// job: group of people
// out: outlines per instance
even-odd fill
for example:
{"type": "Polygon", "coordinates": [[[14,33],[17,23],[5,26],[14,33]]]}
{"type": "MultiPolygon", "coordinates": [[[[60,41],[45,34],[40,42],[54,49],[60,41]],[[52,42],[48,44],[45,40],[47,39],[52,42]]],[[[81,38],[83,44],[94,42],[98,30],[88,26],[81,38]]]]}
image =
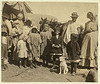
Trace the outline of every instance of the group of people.
{"type": "Polygon", "coordinates": [[[73,19],[69,21],[65,23],[64,22],[62,35],[60,35],[60,32],[58,27],[53,30],[48,24],[48,22],[46,22],[43,26],[43,30],[39,32],[39,28],[37,26],[33,25],[32,24],[31,20],[26,20],[26,22],[23,22],[23,15],[24,14],[20,13],[17,15],[17,19],[14,21],[8,19],[7,15],[5,16],[4,14],[2,17],[2,38],[1,42],[2,58],[2,70],[4,70],[7,68],[8,58],[8,51],[12,53],[11,56],[12,58],[8,59],[11,60],[17,60],[19,68],[21,68],[22,63],[24,67],[26,67],[28,62],[30,67],[33,68],[33,67],[37,68],[37,64],[41,58],[43,61],[42,65],[48,66],[52,59],[53,56],[53,67],[54,69],[56,62],[57,57],[59,61],[60,57],[64,57],[64,59],[69,60],[71,64],[71,71],[72,75],[75,75],[77,69],[77,65],[79,62],[79,65],[87,67],[96,67],[97,69],[98,63],[98,56],[97,52],[98,48],[98,27],[97,16],[94,16],[92,12],[88,12],[87,14],[87,18],[91,20],[85,24],[85,28],[83,28],[83,26],[77,23],[78,16],[77,12],[73,12],[71,18],[73,19]],[[54,33],[54,35],[51,34],[54,33]]]}

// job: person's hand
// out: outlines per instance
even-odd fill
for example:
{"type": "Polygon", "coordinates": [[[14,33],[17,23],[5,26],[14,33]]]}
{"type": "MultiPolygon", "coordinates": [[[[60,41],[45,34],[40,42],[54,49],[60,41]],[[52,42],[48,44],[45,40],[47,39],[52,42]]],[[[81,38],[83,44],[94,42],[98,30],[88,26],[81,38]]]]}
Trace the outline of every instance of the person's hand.
{"type": "Polygon", "coordinates": [[[60,47],[61,47],[60,43],[59,46],[60,47]]]}

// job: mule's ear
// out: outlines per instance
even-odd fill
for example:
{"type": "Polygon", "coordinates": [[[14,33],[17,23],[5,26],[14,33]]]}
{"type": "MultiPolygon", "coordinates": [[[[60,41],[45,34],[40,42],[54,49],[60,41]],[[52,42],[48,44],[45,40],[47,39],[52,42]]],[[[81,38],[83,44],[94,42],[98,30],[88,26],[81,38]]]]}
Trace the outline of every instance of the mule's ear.
{"type": "Polygon", "coordinates": [[[41,19],[42,20],[43,20],[42,16],[41,19]]]}
{"type": "Polygon", "coordinates": [[[55,18],[53,21],[55,22],[55,18]]]}

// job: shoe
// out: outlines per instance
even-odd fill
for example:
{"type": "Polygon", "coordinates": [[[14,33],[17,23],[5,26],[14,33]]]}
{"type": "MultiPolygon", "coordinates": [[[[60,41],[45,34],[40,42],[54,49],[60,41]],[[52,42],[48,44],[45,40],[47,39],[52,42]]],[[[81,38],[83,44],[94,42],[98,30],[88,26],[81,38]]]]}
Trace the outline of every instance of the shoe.
{"type": "Polygon", "coordinates": [[[22,67],[27,68],[27,66],[25,65],[22,67]]]}
{"type": "Polygon", "coordinates": [[[21,69],[21,66],[18,67],[21,69]]]}
{"type": "Polygon", "coordinates": [[[72,76],[75,76],[75,72],[74,73],[73,71],[72,76]]]}
{"type": "Polygon", "coordinates": [[[33,69],[33,66],[31,64],[30,68],[33,69]]]}

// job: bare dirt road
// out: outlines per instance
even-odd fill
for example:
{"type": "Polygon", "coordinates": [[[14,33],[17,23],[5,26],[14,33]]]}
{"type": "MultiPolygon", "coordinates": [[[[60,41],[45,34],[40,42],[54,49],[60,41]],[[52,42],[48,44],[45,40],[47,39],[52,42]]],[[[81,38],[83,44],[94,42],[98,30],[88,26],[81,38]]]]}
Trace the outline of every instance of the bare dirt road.
{"type": "Polygon", "coordinates": [[[58,74],[57,69],[56,69],[52,72],[51,73],[50,68],[45,67],[41,66],[35,69],[35,68],[32,69],[28,67],[26,68],[22,67],[20,70],[18,66],[11,64],[8,65],[9,68],[7,70],[3,71],[2,72],[2,82],[84,82],[85,80],[85,78],[83,78],[83,74],[87,72],[89,70],[85,69],[79,69],[77,70],[77,74],[75,76],[71,76],[71,75],[70,73],[63,75],[65,74],[58,74]]]}

